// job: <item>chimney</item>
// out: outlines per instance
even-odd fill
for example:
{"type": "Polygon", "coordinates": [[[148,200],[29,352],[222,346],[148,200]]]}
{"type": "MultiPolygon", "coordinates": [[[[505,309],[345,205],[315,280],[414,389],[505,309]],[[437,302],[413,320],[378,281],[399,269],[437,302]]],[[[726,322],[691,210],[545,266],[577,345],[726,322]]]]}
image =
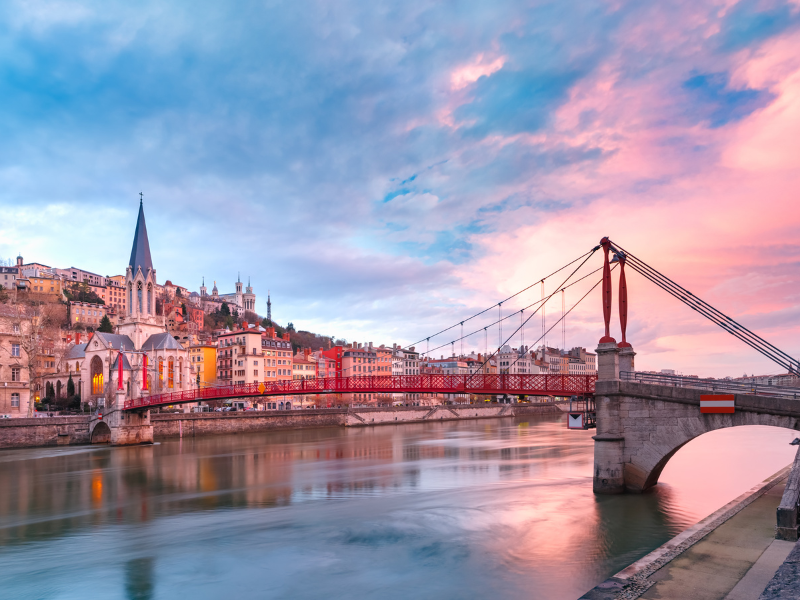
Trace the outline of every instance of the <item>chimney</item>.
{"type": "Polygon", "coordinates": [[[305,360],[308,360],[311,352],[309,348],[304,348],[303,351],[304,356],[305,360]]]}
{"type": "Polygon", "coordinates": [[[283,338],[285,341],[289,341],[290,339],[290,334],[288,331],[284,333],[283,338]]]}
{"type": "Polygon", "coordinates": [[[266,331],[267,332],[267,336],[271,339],[273,339],[276,337],[275,332],[275,328],[273,327],[268,327],[266,331]]]}

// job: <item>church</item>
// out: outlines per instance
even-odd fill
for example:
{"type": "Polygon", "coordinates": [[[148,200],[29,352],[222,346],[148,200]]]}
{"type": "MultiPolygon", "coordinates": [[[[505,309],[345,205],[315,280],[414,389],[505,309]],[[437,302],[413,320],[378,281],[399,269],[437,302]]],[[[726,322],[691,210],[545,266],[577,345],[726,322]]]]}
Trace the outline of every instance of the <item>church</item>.
{"type": "Polygon", "coordinates": [[[82,401],[94,407],[110,406],[118,386],[118,363],[121,350],[123,363],[123,385],[126,399],[143,395],[185,391],[192,388],[194,383],[191,379],[188,351],[168,332],[164,315],[156,315],[156,272],[152,262],[143,207],[141,201],[130,258],[125,277],[126,311],[120,318],[114,334],[94,332],[87,343],[74,346],[65,354],[67,372],[79,376],[75,384],[80,391],[82,401]]]}

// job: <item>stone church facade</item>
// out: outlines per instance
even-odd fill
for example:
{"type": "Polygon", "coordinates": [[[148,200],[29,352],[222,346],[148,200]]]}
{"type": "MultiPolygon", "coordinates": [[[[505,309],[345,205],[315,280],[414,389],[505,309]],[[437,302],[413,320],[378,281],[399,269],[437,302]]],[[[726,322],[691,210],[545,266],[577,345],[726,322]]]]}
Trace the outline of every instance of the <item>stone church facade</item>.
{"type": "Polygon", "coordinates": [[[126,311],[120,318],[114,334],[95,332],[87,343],[72,347],[64,357],[69,357],[66,371],[77,375],[76,387],[80,392],[82,401],[93,407],[109,406],[118,387],[118,362],[121,355],[123,363],[122,385],[127,399],[144,395],[189,390],[195,385],[191,379],[188,352],[167,330],[165,317],[156,314],[156,272],[152,263],[143,208],[141,202],[139,211],[131,254],[125,277],[126,311]]]}

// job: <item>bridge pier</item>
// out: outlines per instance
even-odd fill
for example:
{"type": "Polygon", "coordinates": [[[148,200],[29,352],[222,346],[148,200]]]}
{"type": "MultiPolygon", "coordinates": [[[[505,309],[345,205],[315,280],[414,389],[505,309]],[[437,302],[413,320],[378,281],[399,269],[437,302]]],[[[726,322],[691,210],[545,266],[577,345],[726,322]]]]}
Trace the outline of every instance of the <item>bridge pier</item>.
{"type": "Polygon", "coordinates": [[[126,412],[122,410],[124,403],[124,391],[117,391],[115,400],[102,414],[102,418],[94,417],[90,422],[90,438],[93,443],[110,443],[110,445],[125,445],[152,444],[154,439],[153,426],[150,420],[150,411],[126,412]]]}
{"type": "MultiPolygon", "coordinates": [[[[599,494],[619,494],[625,491],[623,462],[624,458],[624,439],[620,426],[620,402],[618,397],[595,395],[597,434],[592,438],[595,440],[594,453],[593,491],[599,494]]],[[[598,382],[619,380],[621,350],[615,342],[599,343],[597,351],[598,382]]]]}

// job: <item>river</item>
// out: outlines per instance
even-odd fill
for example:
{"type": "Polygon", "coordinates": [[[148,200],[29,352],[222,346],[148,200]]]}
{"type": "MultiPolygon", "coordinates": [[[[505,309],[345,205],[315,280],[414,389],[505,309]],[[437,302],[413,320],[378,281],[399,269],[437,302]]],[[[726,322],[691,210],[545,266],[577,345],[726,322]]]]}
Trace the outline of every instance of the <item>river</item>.
{"type": "Polygon", "coordinates": [[[361,428],[337,428],[165,440],[147,447],[67,447],[0,451],[0,598],[72,599],[273,598],[575,598],[789,463],[794,456],[793,431],[764,427],[746,427],[709,433],[682,448],[668,464],[657,487],[647,494],[597,497],[592,494],[592,432],[567,431],[562,417],[528,417],[361,428]]]}

